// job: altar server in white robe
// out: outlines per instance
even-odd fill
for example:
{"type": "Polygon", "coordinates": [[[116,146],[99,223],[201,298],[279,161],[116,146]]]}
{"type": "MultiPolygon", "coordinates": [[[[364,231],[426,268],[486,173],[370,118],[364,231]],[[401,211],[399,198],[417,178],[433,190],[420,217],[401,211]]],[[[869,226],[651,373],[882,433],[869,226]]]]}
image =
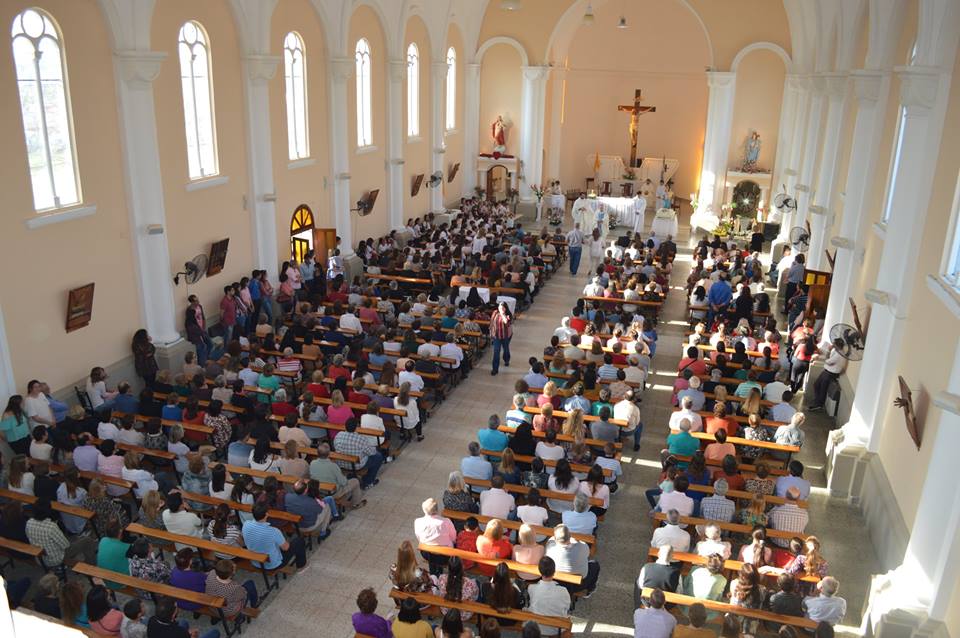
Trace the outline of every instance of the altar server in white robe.
{"type": "Polygon", "coordinates": [[[638,192],[634,198],[634,219],[633,232],[642,234],[645,223],[645,210],[647,206],[647,201],[645,197],[638,192]]]}

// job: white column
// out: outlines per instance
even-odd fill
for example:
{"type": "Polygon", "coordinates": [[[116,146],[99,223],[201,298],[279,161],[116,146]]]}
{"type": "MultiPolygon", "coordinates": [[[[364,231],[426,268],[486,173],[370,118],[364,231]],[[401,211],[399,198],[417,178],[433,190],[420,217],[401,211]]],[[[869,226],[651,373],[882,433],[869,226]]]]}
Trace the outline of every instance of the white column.
{"type": "Polygon", "coordinates": [[[18,393],[17,390],[10,349],[5,329],[5,320],[3,315],[2,306],[0,306],[0,402],[5,406],[7,401],[11,395],[18,393]]]}
{"type": "Polygon", "coordinates": [[[479,153],[479,137],[480,73],[481,65],[476,63],[466,63],[465,66],[463,131],[464,139],[464,151],[463,164],[461,169],[462,179],[463,196],[470,197],[474,195],[474,190],[477,185],[477,157],[479,153]]]}
{"type": "Polygon", "coordinates": [[[832,73],[823,76],[824,92],[827,103],[827,116],[823,128],[822,145],[815,191],[813,195],[813,203],[810,207],[811,239],[807,263],[810,268],[818,270],[827,270],[828,262],[825,255],[825,247],[829,245],[829,233],[837,212],[832,208],[837,178],[837,165],[840,153],[840,141],[843,136],[845,114],[847,106],[848,78],[846,74],[832,73]]]}
{"type": "Polygon", "coordinates": [[[842,441],[865,446],[869,452],[877,452],[894,377],[894,364],[899,358],[908,319],[922,237],[944,123],[950,76],[932,67],[896,67],[901,83],[900,102],[905,110],[901,131],[900,157],[890,186],[892,205],[875,288],[866,292],[867,299],[872,302],[869,332],[858,379],[850,421],[842,427],[842,441]]]}
{"type": "Polygon", "coordinates": [[[248,55],[243,58],[244,74],[244,89],[246,104],[247,145],[249,162],[251,217],[256,268],[267,271],[271,279],[279,276],[279,265],[277,227],[271,139],[269,82],[274,76],[280,61],[279,56],[248,55]]]}
{"type": "MultiPolygon", "coordinates": [[[[779,194],[786,180],[784,173],[787,168],[790,150],[795,133],[795,121],[800,92],[799,79],[796,74],[786,74],[784,81],[784,86],[780,120],[778,130],[778,138],[776,154],[774,164],[774,175],[771,187],[774,194],[779,194]]],[[[767,200],[769,203],[772,198],[767,200]]]]}
{"type": "Polygon", "coordinates": [[[165,211],[154,105],[153,81],[159,73],[165,53],[145,51],[114,51],[114,61],[124,165],[123,172],[134,252],[138,294],[144,326],[158,345],[173,344],[181,339],[177,326],[172,271],[166,234],[165,211]]]}
{"type": "Polygon", "coordinates": [[[388,60],[387,111],[386,189],[389,226],[393,230],[403,229],[403,207],[405,187],[404,181],[404,140],[405,128],[403,120],[404,104],[404,89],[403,84],[407,71],[406,60],[388,60]]]}
{"type": "Polygon", "coordinates": [[[331,204],[336,222],[337,233],[341,238],[341,253],[345,258],[354,255],[350,209],[352,205],[350,194],[349,151],[347,107],[347,82],[354,75],[355,59],[343,57],[330,59],[329,66],[330,89],[329,94],[331,171],[332,175],[331,204]]]}
{"type": "Polygon", "coordinates": [[[431,155],[431,174],[439,172],[442,178],[441,184],[435,188],[428,189],[430,193],[431,211],[436,212],[442,212],[445,208],[443,198],[443,188],[446,178],[446,173],[444,162],[446,149],[445,144],[443,115],[444,97],[444,88],[448,67],[445,61],[441,62],[437,61],[431,64],[431,77],[430,112],[431,116],[430,131],[431,155]]]}
{"type": "Polygon", "coordinates": [[[856,70],[850,73],[853,92],[857,105],[845,186],[844,208],[838,233],[828,243],[836,249],[836,254],[829,300],[825,317],[825,326],[829,327],[843,320],[858,266],[862,261],[870,213],[867,208],[869,192],[872,187],[878,158],[881,154],[879,149],[890,86],[889,74],[872,70],[856,70]]]}
{"type": "Polygon", "coordinates": [[[809,208],[814,192],[814,170],[819,156],[821,124],[824,101],[825,81],[822,75],[812,77],[808,104],[806,125],[803,140],[803,152],[798,173],[796,186],[797,198],[797,209],[794,226],[803,226],[808,219],[809,208]]]}
{"type": "Polygon", "coordinates": [[[709,211],[719,215],[723,200],[736,85],[736,72],[706,72],[709,91],[708,110],[698,200],[698,212],[709,211]]]}
{"type": "MultiPolygon", "coordinates": [[[[797,189],[798,181],[803,155],[803,149],[812,81],[809,76],[798,75],[793,78],[795,97],[793,107],[792,120],[789,125],[792,130],[787,151],[784,155],[785,159],[785,165],[781,174],[781,180],[786,184],[787,194],[796,200],[799,195],[797,189]]],[[[796,225],[796,212],[784,214],[781,224],[781,229],[776,243],[786,242],[791,228],[796,225]]]]}
{"type": "Polygon", "coordinates": [[[520,159],[523,164],[521,171],[523,178],[520,182],[520,198],[524,201],[531,201],[535,199],[529,186],[542,183],[545,96],[546,82],[549,70],[549,66],[527,66],[522,68],[523,82],[521,101],[521,146],[520,159]]]}
{"type": "Polygon", "coordinates": [[[562,68],[554,68],[552,74],[553,83],[550,97],[551,103],[551,113],[549,142],[547,146],[549,153],[546,160],[546,179],[560,179],[560,163],[562,139],[562,117],[564,105],[564,87],[567,71],[562,68]]]}

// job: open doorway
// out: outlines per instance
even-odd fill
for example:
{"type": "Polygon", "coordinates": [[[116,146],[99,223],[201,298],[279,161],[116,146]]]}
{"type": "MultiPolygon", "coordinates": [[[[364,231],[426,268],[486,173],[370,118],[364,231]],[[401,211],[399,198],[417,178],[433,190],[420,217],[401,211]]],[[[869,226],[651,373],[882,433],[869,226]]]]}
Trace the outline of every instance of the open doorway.
{"type": "Polygon", "coordinates": [[[498,164],[491,167],[487,172],[487,200],[497,202],[509,199],[510,175],[506,167],[498,164]]]}
{"type": "Polygon", "coordinates": [[[291,251],[291,255],[298,263],[302,263],[307,252],[314,248],[314,221],[312,212],[307,205],[302,204],[295,210],[291,220],[290,231],[291,251]]]}

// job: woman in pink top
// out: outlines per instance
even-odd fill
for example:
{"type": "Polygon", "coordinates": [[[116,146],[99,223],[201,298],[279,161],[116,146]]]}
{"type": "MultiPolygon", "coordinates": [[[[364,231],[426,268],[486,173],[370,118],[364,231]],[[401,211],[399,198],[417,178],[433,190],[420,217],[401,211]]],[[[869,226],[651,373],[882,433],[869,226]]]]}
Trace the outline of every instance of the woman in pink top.
{"type": "MultiPolygon", "coordinates": [[[[124,467],[124,457],[115,455],[116,445],[113,440],[106,439],[99,445],[100,456],[98,457],[97,470],[98,473],[121,479],[124,467]]],[[[108,483],[107,488],[108,494],[112,496],[123,496],[129,491],[122,487],[108,483]]]]}
{"type": "Polygon", "coordinates": [[[711,443],[705,448],[704,453],[706,460],[713,461],[722,462],[725,456],[729,455],[736,456],[736,450],[734,444],[727,442],[727,430],[720,428],[714,434],[716,443],[711,443]]]}
{"type": "MultiPolygon", "coordinates": [[[[526,524],[522,524],[518,533],[518,539],[519,543],[513,547],[513,560],[519,563],[534,565],[538,565],[539,561],[543,556],[545,551],[544,546],[536,543],[536,535],[532,528],[526,524]]],[[[538,576],[522,572],[518,572],[519,577],[524,580],[533,581],[538,579],[538,576]]]]}
{"type": "Polygon", "coordinates": [[[343,395],[339,390],[335,390],[331,396],[331,405],[327,409],[327,422],[337,424],[345,424],[347,420],[353,417],[353,410],[349,407],[344,405],[344,399],[343,395]]]}

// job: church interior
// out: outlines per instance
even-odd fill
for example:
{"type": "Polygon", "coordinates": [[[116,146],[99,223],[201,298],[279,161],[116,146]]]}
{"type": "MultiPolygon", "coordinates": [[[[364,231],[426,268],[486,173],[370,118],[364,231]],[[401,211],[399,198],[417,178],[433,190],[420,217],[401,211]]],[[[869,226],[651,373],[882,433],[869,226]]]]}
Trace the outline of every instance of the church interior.
{"type": "Polygon", "coordinates": [[[795,636],[960,637],[960,490],[951,487],[960,435],[960,1],[946,0],[0,0],[8,41],[0,50],[0,190],[7,196],[0,246],[0,487],[0,636],[264,636],[495,638],[502,636],[795,636]]]}

